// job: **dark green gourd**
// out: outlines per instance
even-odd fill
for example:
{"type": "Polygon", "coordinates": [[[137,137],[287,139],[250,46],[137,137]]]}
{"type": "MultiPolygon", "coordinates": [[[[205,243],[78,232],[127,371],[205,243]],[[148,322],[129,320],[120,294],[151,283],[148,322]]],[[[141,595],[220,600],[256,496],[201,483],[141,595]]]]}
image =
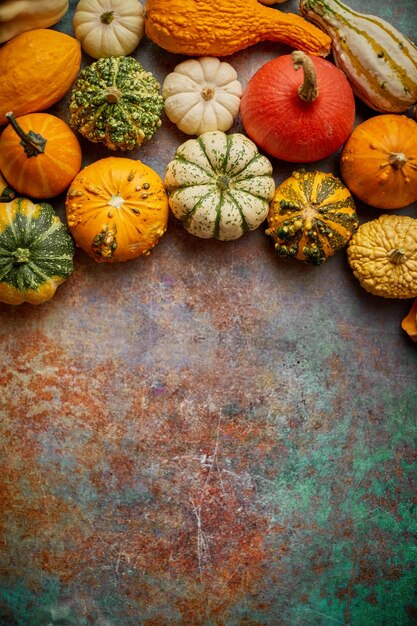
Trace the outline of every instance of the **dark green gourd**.
{"type": "Polygon", "coordinates": [[[70,118],[70,126],[91,141],[104,143],[110,150],[132,150],[151,138],[161,125],[161,115],[164,108],[164,101],[160,92],[160,85],[151,72],[146,71],[141,64],[132,57],[116,57],[102,58],[86,67],[81,71],[72,91],[69,104],[70,118]]]}
{"type": "Polygon", "coordinates": [[[0,301],[9,304],[20,304],[25,301],[34,304],[40,304],[52,298],[58,286],[70,276],[73,270],[74,243],[66,227],[61,221],[52,206],[45,203],[35,204],[24,198],[17,198],[8,203],[0,204],[0,301]]]}

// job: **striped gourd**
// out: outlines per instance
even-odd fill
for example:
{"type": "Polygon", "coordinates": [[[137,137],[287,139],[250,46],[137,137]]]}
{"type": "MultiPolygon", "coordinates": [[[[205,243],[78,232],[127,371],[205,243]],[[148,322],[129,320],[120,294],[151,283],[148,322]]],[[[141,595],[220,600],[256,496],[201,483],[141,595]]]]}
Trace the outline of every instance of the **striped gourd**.
{"type": "Polygon", "coordinates": [[[268,159],[260,154],[255,144],[241,133],[227,135],[221,131],[209,131],[182,144],[177,150],[174,158],[167,166],[165,181],[168,190],[170,207],[175,216],[180,219],[188,232],[202,238],[215,238],[221,240],[235,240],[248,231],[254,230],[265,220],[275,188],[272,172],[272,166],[268,159]]]}
{"type": "Polygon", "coordinates": [[[74,245],[66,227],[50,205],[44,203],[36,204],[25,198],[17,198],[8,203],[0,204],[0,301],[9,304],[19,304],[26,302],[33,304],[40,304],[52,298],[58,286],[71,275],[73,268],[74,245]]]}
{"type": "Polygon", "coordinates": [[[265,233],[272,238],[278,256],[298,259],[318,266],[346,245],[358,225],[358,221],[352,196],[341,180],[329,173],[314,171],[298,170],[278,186],[268,214],[268,228],[265,233]]]}
{"type": "Polygon", "coordinates": [[[390,24],[377,16],[362,14],[353,10],[338,0],[300,0],[300,11],[302,15],[312,21],[331,37],[333,45],[333,54],[336,65],[345,72],[356,95],[374,110],[385,112],[404,112],[417,101],[417,47],[408,39],[390,24]]]}

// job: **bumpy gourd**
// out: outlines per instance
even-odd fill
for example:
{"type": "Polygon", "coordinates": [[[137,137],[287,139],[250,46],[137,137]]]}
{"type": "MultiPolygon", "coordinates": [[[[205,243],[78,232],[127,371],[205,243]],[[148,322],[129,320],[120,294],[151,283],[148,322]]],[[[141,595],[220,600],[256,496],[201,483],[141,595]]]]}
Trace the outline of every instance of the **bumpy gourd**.
{"type": "Polygon", "coordinates": [[[161,116],[164,106],[159,84],[152,74],[144,69],[141,64],[132,57],[121,56],[100,59],[82,70],[72,90],[69,104],[70,126],[91,141],[104,143],[110,150],[132,150],[151,138],[161,125],[161,116]]]}
{"type": "Polygon", "coordinates": [[[167,165],[165,181],[169,194],[169,201],[172,212],[181,221],[188,232],[202,238],[215,238],[221,240],[233,240],[239,238],[246,232],[256,229],[265,219],[275,189],[271,163],[259,153],[255,144],[245,136],[238,133],[227,135],[219,130],[202,134],[196,139],[189,139],[177,149],[174,159],[167,165]]]}
{"type": "Polygon", "coordinates": [[[67,193],[66,203],[67,223],[78,246],[98,262],[123,262],[151,252],[167,229],[169,208],[167,196],[161,179],[156,172],[140,161],[122,157],[108,157],[94,162],[85,168],[76,176],[67,193]]]}
{"type": "Polygon", "coordinates": [[[81,46],[75,38],[51,29],[36,29],[18,35],[0,48],[0,125],[8,123],[5,114],[9,111],[13,111],[16,117],[32,112],[43,111],[60,100],[69,90],[79,70],[81,62],[81,46]]]}
{"type": "Polygon", "coordinates": [[[407,206],[417,200],[417,123],[407,116],[391,114],[385,114],[372,117],[358,125],[351,134],[342,151],[340,164],[342,177],[345,183],[354,194],[364,202],[372,206],[383,209],[396,209],[407,206]]]}
{"type": "Polygon", "coordinates": [[[0,4],[0,43],[6,42],[20,33],[40,28],[46,28],[55,24],[64,16],[68,9],[69,4],[68,0],[2,0],[0,4]]]}
{"type": "Polygon", "coordinates": [[[417,48],[412,42],[389,23],[376,16],[363,14],[353,10],[339,0],[299,0],[300,13],[318,26],[332,38],[334,63],[346,74],[356,95],[370,107],[381,112],[404,112],[417,101],[417,48]]]}
{"type": "Polygon", "coordinates": [[[47,113],[35,113],[22,116],[16,119],[12,113],[7,113],[6,116],[10,123],[3,132],[0,138],[0,168],[6,178],[11,185],[19,194],[39,199],[45,199],[54,197],[64,192],[80,169],[82,162],[81,147],[75,135],[64,121],[57,117],[47,113]]]}
{"type": "Polygon", "coordinates": [[[192,56],[212,56],[219,57],[229,55],[261,41],[272,40],[312,54],[325,56],[330,53],[331,41],[328,35],[298,15],[286,13],[263,6],[256,0],[206,0],[202,2],[194,0],[147,0],[146,5],[145,30],[148,37],[161,47],[171,52],[192,56]]]}
{"type": "Polygon", "coordinates": [[[168,118],[174,123],[185,133],[191,135],[198,135],[215,130],[226,131],[231,127],[239,112],[240,100],[242,89],[235,70],[229,63],[223,62],[214,57],[202,57],[198,59],[189,59],[178,64],[173,71],[166,76],[162,86],[162,94],[165,101],[165,112],[168,118]]]}
{"type": "Polygon", "coordinates": [[[265,233],[272,238],[277,256],[298,259],[318,266],[346,245],[358,225],[358,220],[352,196],[341,180],[329,173],[301,170],[295,172],[278,186],[268,214],[268,228],[265,233]]]}
{"type": "Polygon", "coordinates": [[[65,225],[61,221],[51,205],[43,203],[37,205],[24,198],[17,198],[0,206],[0,302],[17,305],[26,302],[33,304],[40,304],[52,298],[58,286],[70,276],[73,270],[74,245],[65,225]]]}
{"type": "Polygon", "coordinates": [[[350,241],[347,251],[348,260],[354,274],[364,289],[375,295],[387,298],[412,298],[417,297],[417,219],[402,215],[384,214],[377,219],[366,222],[360,226],[350,241]]]}
{"type": "Polygon", "coordinates": [[[144,35],[144,9],[140,0],[80,0],[76,7],[73,21],[75,36],[81,43],[83,50],[92,57],[96,59],[113,56],[120,56],[127,55],[133,52],[144,35]]]}

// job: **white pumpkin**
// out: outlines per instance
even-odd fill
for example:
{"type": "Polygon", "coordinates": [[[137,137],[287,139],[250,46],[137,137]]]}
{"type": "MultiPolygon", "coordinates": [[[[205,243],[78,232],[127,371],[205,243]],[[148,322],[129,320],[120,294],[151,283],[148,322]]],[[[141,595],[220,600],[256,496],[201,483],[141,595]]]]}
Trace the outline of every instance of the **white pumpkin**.
{"type": "Polygon", "coordinates": [[[80,0],[77,5],[73,20],[75,35],[80,42],[83,49],[87,54],[96,59],[113,56],[125,56],[130,54],[138,45],[144,34],[144,8],[140,0],[80,0]]]}
{"type": "Polygon", "coordinates": [[[272,166],[268,159],[260,154],[255,144],[243,134],[236,133],[227,135],[220,131],[211,131],[201,135],[196,139],[190,139],[177,148],[174,159],[167,165],[165,182],[169,197],[170,208],[175,216],[180,219],[188,232],[202,238],[215,238],[221,240],[233,240],[258,227],[266,218],[275,190],[274,180],[272,176],[272,166]]]}
{"type": "Polygon", "coordinates": [[[242,87],[237,78],[237,73],[231,65],[214,57],[202,57],[198,59],[189,59],[177,65],[171,73],[166,76],[162,86],[162,94],[165,101],[165,111],[169,119],[183,132],[190,135],[199,135],[206,132],[216,130],[225,131],[230,129],[239,111],[242,87]]]}

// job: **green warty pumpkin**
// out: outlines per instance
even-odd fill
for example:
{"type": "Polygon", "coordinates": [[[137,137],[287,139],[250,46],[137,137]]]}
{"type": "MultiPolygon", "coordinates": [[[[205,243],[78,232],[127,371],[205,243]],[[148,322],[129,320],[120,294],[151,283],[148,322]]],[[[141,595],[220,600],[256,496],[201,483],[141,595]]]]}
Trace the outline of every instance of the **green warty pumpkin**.
{"type": "Polygon", "coordinates": [[[35,204],[24,198],[17,198],[8,203],[0,204],[0,301],[9,304],[19,304],[26,302],[33,304],[40,304],[52,298],[58,286],[70,276],[73,270],[74,243],[66,228],[51,205],[45,203],[35,204]]]}
{"type": "Polygon", "coordinates": [[[164,101],[160,92],[160,85],[150,71],[146,71],[133,57],[116,57],[102,58],[86,67],[81,71],[72,91],[69,104],[70,118],[70,126],[91,141],[104,143],[110,150],[132,150],[151,138],[161,125],[161,115],[164,108],[164,101]]]}

